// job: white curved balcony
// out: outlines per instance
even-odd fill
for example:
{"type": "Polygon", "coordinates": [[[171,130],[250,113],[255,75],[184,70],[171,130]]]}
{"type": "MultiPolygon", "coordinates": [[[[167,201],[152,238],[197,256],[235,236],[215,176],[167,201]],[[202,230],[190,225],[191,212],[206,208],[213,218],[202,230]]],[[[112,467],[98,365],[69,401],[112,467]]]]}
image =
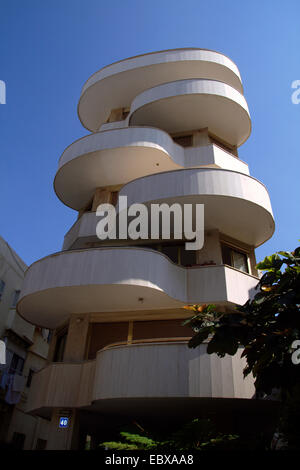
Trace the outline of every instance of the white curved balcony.
{"type": "Polygon", "coordinates": [[[54,190],[63,203],[77,210],[87,205],[97,188],[125,184],[137,178],[151,174],[188,167],[210,166],[226,168],[248,173],[248,165],[216,145],[211,145],[203,147],[196,147],[184,148],[176,144],[167,133],[158,129],[143,127],[129,127],[122,129],[100,132],[86,136],[74,142],[64,151],[59,161],[58,169],[54,182],[54,190]]]}
{"type": "Polygon", "coordinates": [[[124,184],[143,175],[179,168],[184,160],[183,148],[176,144],[168,134],[157,129],[140,127],[134,128],[128,128],[100,132],[86,136],[73,143],[65,150],[60,159],[57,173],[54,182],[54,188],[59,198],[67,205],[78,210],[88,203],[93,195],[96,188],[101,187],[124,184]]]}
{"type": "Polygon", "coordinates": [[[98,130],[101,124],[106,121],[112,109],[130,107],[132,101],[136,95],[154,86],[174,80],[178,80],[194,78],[207,78],[221,81],[243,92],[240,75],[237,66],[227,57],[220,53],[203,49],[185,48],[156,52],[125,59],[107,66],[92,75],[83,86],[78,106],[78,116],[84,126],[94,132],[98,130]]]}
{"type": "Polygon", "coordinates": [[[251,132],[251,122],[248,107],[244,96],[238,91],[229,85],[218,81],[202,79],[192,79],[175,81],[154,87],[145,91],[136,97],[132,103],[128,121],[130,125],[140,125],[157,127],[171,133],[181,132],[196,129],[207,128],[210,132],[231,145],[239,146],[247,140],[251,132]]]}
{"type": "Polygon", "coordinates": [[[243,379],[242,371],[246,364],[245,360],[241,359],[240,353],[220,359],[216,354],[210,355],[206,354],[206,344],[202,344],[199,348],[192,350],[187,347],[187,342],[177,343],[140,344],[103,349],[97,355],[97,361],[93,397],[95,401],[109,399],[143,397],[160,397],[173,398],[177,397],[222,398],[251,398],[255,393],[253,378],[243,379]],[[125,364],[124,370],[120,371],[120,364],[125,364]]]}
{"type": "Polygon", "coordinates": [[[152,250],[137,248],[99,248],[95,249],[61,252],[44,258],[32,264],[26,272],[22,291],[17,307],[17,312],[28,321],[49,328],[54,328],[66,320],[71,313],[103,312],[134,311],[181,307],[187,303],[219,303],[231,305],[245,303],[258,282],[257,278],[223,265],[217,266],[204,266],[192,268],[184,268],[173,263],[163,254],[152,250]],[[138,300],[143,297],[143,304],[138,300]]]}
{"type": "Polygon", "coordinates": [[[179,203],[204,204],[205,221],[204,226],[205,230],[218,229],[221,233],[254,247],[258,247],[273,235],[275,227],[269,195],[264,185],[253,177],[230,170],[204,168],[206,169],[189,169],[173,171],[145,177],[130,182],[121,189],[120,196],[127,196],[128,207],[134,203],[143,203],[147,204],[168,202],[168,204],[179,203]]]}
{"type": "Polygon", "coordinates": [[[78,408],[83,407],[90,410],[107,406],[107,399],[113,406],[113,411],[118,412],[122,406],[126,406],[126,399],[134,399],[150,401],[159,398],[165,400],[219,398],[251,399],[255,392],[254,381],[252,375],[243,380],[243,369],[246,365],[245,358],[241,358],[240,349],[235,356],[226,356],[221,359],[215,354],[207,355],[205,343],[196,349],[189,349],[186,341],[177,340],[170,342],[157,341],[144,343],[140,341],[135,344],[127,345],[123,344],[107,347],[98,352],[95,360],[79,364],[57,363],[48,366],[34,375],[32,389],[27,407],[27,411],[43,414],[51,414],[51,408],[64,407],[78,408]],[[125,404],[120,404],[120,400],[125,400],[125,404]]]}

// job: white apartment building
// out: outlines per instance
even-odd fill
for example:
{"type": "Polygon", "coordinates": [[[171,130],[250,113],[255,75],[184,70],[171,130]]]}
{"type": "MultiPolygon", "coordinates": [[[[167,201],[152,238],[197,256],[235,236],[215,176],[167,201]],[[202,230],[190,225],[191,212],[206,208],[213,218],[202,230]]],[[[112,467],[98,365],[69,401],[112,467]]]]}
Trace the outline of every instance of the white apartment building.
{"type": "Polygon", "coordinates": [[[0,340],[5,344],[6,354],[6,363],[0,366],[0,447],[18,449],[42,449],[46,447],[48,422],[43,419],[26,414],[25,410],[31,385],[33,374],[45,366],[48,350],[48,330],[43,330],[27,322],[16,313],[16,304],[21,290],[25,271],[28,267],[4,239],[0,236],[0,340]]]}
{"type": "Polygon", "coordinates": [[[192,331],[181,324],[190,314],[182,307],[187,304],[215,304],[226,311],[232,311],[237,304],[244,304],[253,293],[258,281],[254,250],[269,239],[274,231],[274,219],[266,186],[249,174],[248,164],[239,158],[239,148],[251,135],[251,120],[238,68],[227,56],[210,50],[186,48],[150,53],[123,60],[104,67],[89,78],[83,87],[78,106],[78,114],[83,126],[91,132],[69,146],[61,156],[54,182],[55,192],[63,204],[78,212],[78,218],[65,236],[62,250],[35,262],[27,270],[17,309],[21,316],[33,324],[54,330],[47,366],[34,375],[27,411],[33,415],[50,419],[50,428],[46,449],[83,448],[86,435],[92,436],[93,446],[105,439],[114,426],[130,421],[158,422],[160,426],[172,421],[208,415],[232,429],[239,429],[246,414],[255,427],[268,413],[268,403],[253,399],[255,391],[252,377],[243,378],[244,361],[239,354],[222,358],[207,354],[205,343],[193,351],[186,346],[192,331]],[[99,240],[96,234],[97,218],[96,210],[100,203],[111,203],[118,209],[118,196],[127,196],[128,205],[142,203],[149,207],[152,203],[204,204],[204,247],[200,250],[185,250],[185,239],[99,240]],[[65,428],[58,426],[62,417],[67,417],[65,428]]]}

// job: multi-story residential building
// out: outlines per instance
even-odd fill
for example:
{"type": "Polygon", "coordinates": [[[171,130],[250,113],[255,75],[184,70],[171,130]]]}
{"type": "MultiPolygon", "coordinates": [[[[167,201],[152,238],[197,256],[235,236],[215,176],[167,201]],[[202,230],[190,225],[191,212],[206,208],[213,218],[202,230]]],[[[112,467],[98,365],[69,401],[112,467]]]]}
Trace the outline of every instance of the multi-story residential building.
{"type": "Polygon", "coordinates": [[[86,435],[92,436],[93,444],[106,437],[111,427],[126,421],[158,422],[160,427],[171,421],[208,415],[227,428],[237,430],[248,415],[247,426],[257,425],[269,411],[266,404],[252,399],[255,392],[252,378],[243,379],[244,360],[238,355],[222,358],[207,354],[205,344],[193,351],[186,346],[192,331],[181,324],[190,313],[182,308],[185,304],[213,303],[230,312],[236,304],[244,304],[254,291],[258,281],[254,249],[273,236],[274,222],[268,192],[263,184],[249,175],[248,165],[239,158],[238,149],[250,137],[251,123],[238,68],[229,58],[217,52],[188,48],[157,52],[126,59],[103,68],[90,77],[83,87],[78,107],[80,121],[91,133],[70,145],[61,156],[54,184],[56,194],[63,203],[78,212],[78,218],[65,237],[62,251],[37,261],[28,268],[17,309],[24,318],[36,325],[54,330],[47,367],[34,375],[28,410],[31,414],[50,419],[47,449],[82,448],[86,435]],[[100,240],[95,232],[99,218],[95,211],[100,203],[112,203],[119,212],[120,196],[126,196],[129,207],[132,203],[154,204],[204,204],[204,247],[198,250],[186,250],[185,240],[159,238],[100,240]]]}
{"type": "Polygon", "coordinates": [[[43,330],[27,322],[16,313],[16,305],[21,289],[27,266],[4,239],[0,236],[0,339],[5,346],[6,352],[5,363],[0,366],[0,446],[4,447],[8,445],[13,448],[20,449],[40,449],[45,448],[48,431],[48,422],[42,418],[31,416],[25,413],[25,409],[31,385],[33,374],[45,365],[48,352],[48,330],[43,330]]]}

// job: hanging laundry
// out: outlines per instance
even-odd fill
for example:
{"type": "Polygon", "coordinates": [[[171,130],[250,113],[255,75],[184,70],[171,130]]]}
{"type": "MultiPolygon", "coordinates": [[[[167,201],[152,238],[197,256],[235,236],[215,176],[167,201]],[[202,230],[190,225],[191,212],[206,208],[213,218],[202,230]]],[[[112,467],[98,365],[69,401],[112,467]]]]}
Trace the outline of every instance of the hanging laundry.
{"type": "Polygon", "coordinates": [[[11,404],[18,404],[21,398],[21,393],[13,390],[14,378],[14,374],[9,374],[7,386],[7,391],[5,397],[5,399],[6,403],[11,404]]]}
{"type": "Polygon", "coordinates": [[[14,374],[13,384],[12,386],[12,390],[15,392],[23,392],[25,385],[26,378],[22,375],[14,374]]]}

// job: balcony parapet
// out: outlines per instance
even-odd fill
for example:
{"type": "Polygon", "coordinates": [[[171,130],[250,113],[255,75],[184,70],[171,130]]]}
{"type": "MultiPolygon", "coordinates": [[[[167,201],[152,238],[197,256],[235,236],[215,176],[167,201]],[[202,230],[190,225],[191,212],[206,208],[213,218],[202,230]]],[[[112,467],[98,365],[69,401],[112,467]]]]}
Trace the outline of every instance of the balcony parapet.
{"type": "Polygon", "coordinates": [[[243,369],[245,365],[245,358],[241,358],[241,349],[233,356],[228,355],[221,359],[216,354],[208,355],[206,351],[206,343],[195,349],[188,349],[187,344],[187,339],[180,340],[174,338],[143,341],[137,341],[130,344],[114,344],[99,350],[95,360],[78,364],[62,363],[53,363],[34,375],[32,389],[27,406],[27,411],[46,416],[51,413],[51,408],[78,408],[93,409],[93,406],[105,406],[107,400],[116,400],[116,407],[120,399],[155,399],[159,398],[167,400],[171,398],[228,398],[251,399],[255,392],[253,376],[249,376],[243,380],[243,369]]]}
{"type": "Polygon", "coordinates": [[[186,203],[195,204],[204,204],[204,212],[205,216],[204,225],[205,230],[217,229],[223,234],[254,247],[258,247],[273,235],[275,227],[270,200],[266,187],[259,181],[251,176],[234,171],[212,168],[201,168],[197,169],[186,169],[161,173],[140,178],[126,184],[120,191],[120,196],[127,196],[127,202],[128,206],[134,203],[142,203],[148,205],[166,202],[170,205],[174,203],[182,204],[186,203]]]}
{"type": "Polygon", "coordinates": [[[165,255],[157,251],[141,248],[123,248],[117,247],[67,251],[48,256],[32,264],[26,272],[23,287],[17,307],[19,314],[28,321],[47,328],[54,328],[66,321],[72,313],[110,312],[112,319],[115,312],[122,311],[127,312],[138,311],[143,319],[143,310],[171,308],[179,308],[188,303],[221,303],[227,305],[244,304],[257,284],[258,278],[224,265],[200,266],[189,268],[176,265],[165,255]],[[239,289],[231,289],[230,285],[239,286],[239,289]],[[143,304],[138,300],[143,297],[143,304]]]}
{"type": "Polygon", "coordinates": [[[129,125],[157,127],[171,133],[187,131],[194,129],[208,128],[211,133],[233,146],[240,146],[247,140],[251,132],[251,122],[247,103],[243,95],[231,86],[219,81],[203,79],[192,79],[173,81],[148,89],[136,97],[132,103],[128,119],[129,125]]]}
{"type": "Polygon", "coordinates": [[[166,171],[194,167],[216,167],[234,170],[247,174],[249,173],[247,164],[215,144],[205,146],[184,148],[174,142],[172,138],[165,132],[158,129],[145,127],[126,127],[128,128],[100,132],[83,137],[66,148],[59,161],[58,170],[54,182],[54,190],[63,203],[77,210],[87,205],[98,187],[108,187],[125,184],[137,178],[166,171]]]}
{"type": "Polygon", "coordinates": [[[184,48],[155,52],[125,59],[107,66],[92,75],[83,86],[78,106],[78,115],[84,127],[93,132],[97,131],[102,123],[106,122],[112,109],[128,108],[135,97],[147,89],[175,80],[180,80],[196,78],[205,78],[222,81],[243,93],[240,75],[237,66],[226,56],[218,52],[193,48],[184,48]]]}

